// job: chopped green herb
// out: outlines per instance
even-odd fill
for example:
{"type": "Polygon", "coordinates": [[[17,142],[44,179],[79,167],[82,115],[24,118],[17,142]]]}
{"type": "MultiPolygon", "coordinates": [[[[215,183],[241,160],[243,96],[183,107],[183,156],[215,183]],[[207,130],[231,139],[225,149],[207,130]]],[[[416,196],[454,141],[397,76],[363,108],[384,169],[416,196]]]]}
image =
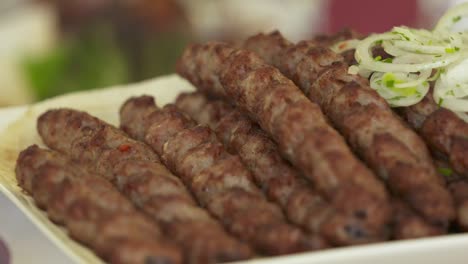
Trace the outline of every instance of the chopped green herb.
{"type": "Polygon", "coordinates": [[[376,57],[373,59],[376,61],[381,61],[382,59],[382,57],[380,55],[376,57]]]}
{"type": "Polygon", "coordinates": [[[382,62],[387,63],[392,63],[393,62],[393,58],[387,58],[383,60],[382,61],[382,62]]]}
{"type": "Polygon", "coordinates": [[[440,167],[436,169],[438,170],[437,171],[442,175],[448,177],[452,176],[453,172],[454,171],[450,168],[440,167]]]}
{"type": "Polygon", "coordinates": [[[390,90],[402,96],[402,98],[415,95],[417,91],[416,87],[398,88],[395,87],[395,84],[404,83],[404,81],[402,80],[396,79],[394,74],[390,73],[387,73],[382,76],[382,81],[385,87],[390,90]]]}
{"type": "Polygon", "coordinates": [[[377,45],[381,45],[383,42],[383,40],[379,40],[375,42],[377,45]]]}
{"type": "Polygon", "coordinates": [[[389,80],[385,81],[385,86],[390,87],[388,88],[393,88],[394,86],[395,80],[389,80]]]}
{"type": "Polygon", "coordinates": [[[451,90],[447,92],[446,91],[446,95],[448,95],[455,96],[454,92],[455,91],[451,90]]]}
{"type": "Polygon", "coordinates": [[[452,19],[453,23],[455,23],[461,20],[461,16],[457,16],[452,19]]]}
{"type": "Polygon", "coordinates": [[[461,49],[458,47],[453,48],[456,50],[454,51],[459,51],[461,49]]]}
{"type": "Polygon", "coordinates": [[[389,100],[394,101],[403,99],[406,97],[404,96],[397,96],[393,97],[387,100],[389,100]]]}
{"type": "Polygon", "coordinates": [[[442,55],[438,54],[440,55],[435,55],[435,57],[442,57],[442,55]]]}
{"type": "Polygon", "coordinates": [[[443,100],[444,99],[440,98],[439,97],[438,106],[441,106],[443,102],[443,100]]]}
{"type": "Polygon", "coordinates": [[[447,53],[454,53],[456,50],[453,48],[446,48],[445,51],[447,53]]]}

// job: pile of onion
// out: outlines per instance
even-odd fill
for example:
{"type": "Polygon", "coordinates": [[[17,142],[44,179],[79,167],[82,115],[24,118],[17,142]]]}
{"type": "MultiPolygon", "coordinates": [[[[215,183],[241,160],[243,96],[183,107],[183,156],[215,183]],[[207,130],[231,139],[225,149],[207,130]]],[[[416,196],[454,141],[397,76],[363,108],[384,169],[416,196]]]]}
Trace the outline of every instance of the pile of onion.
{"type": "Polygon", "coordinates": [[[344,52],[338,47],[345,47],[349,49],[355,48],[355,58],[358,63],[349,68],[349,74],[359,74],[370,79],[370,85],[393,107],[403,107],[419,103],[429,91],[430,82],[435,81],[432,97],[440,106],[449,109],[468,122],[468,71],[468,29],[461,28],[461,21],[465,22],[468,17],[468,2],[457,6],[447,11],[438,22],[436,26],[432,31],[405,27],[394,27],[391,31],[380,34],[373,34],[362,40],[347,40],[345,45],[339,43],[332,48],[337,52],[344,52]],[[374,56],[372,51],[378,48],[382,49],[390,56],[384,60],[381,56],[374,56]]]}

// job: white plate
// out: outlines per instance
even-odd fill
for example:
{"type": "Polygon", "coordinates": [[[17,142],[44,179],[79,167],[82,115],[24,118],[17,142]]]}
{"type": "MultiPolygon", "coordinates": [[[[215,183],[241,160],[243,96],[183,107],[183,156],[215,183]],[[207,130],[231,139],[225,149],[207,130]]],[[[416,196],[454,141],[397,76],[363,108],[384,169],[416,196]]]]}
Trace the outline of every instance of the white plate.
{"type": "MultiPolygon", "coordinates": [[[[371,245],[325,250],[323,251],[291,255],[280,257],[256,259],[237,263],[262,264],[277,264],[281,263],[296,264],[362,264],[366,263],[373,264],[412,264],[416,263],[433,264],[445,263],[456,264],[468,264],[468,234],[458,234],[424,239],[380,243],[371,245]]],[[[156,94],[164,101],[171,100],[181,91],[192,89],[174,75],[161,79],[147,82],[119,90],[119,95],[127,97],[134,94],[148,93],[148,87],[153,90],[149,93],[156,94]]],[[[24,112],[25,108],[15,108],[13,109],[0,109],[0,131],[8,122],[17,118],[24,112]]],[[[13,252],[17,251],[26,254],[34,249],[22,247],[21,243],[11,243],[19,248],[12,248],[13,252]]],[[[6,195],[23,211],[31,210],[25,206],[13,195],[6,195]]],[[[45,241],[46,237],[36,231],[30,240],[45,241]]],[[[100,92],[95,92],[92,98],[102,98],[109,95],[109,90],[100,92]]],[[[37,263],[51,263],[46,256],[42,255],[35,259],[37,263]]],[[[40,222],[33,221],[47,236],[51,235],[40,222]]],[[[14,222],[10,221],[11,226],[1,225],[0,230],[13,228],[18,229],[14,222]]],[[[59,239],[51,239],[62,250],[64,246],[59,239]]],[[[78,259],[69,249],[63,252],[70,255],[70,259],[78,259]]],[[[10,213],[0,208],[0,214],[2,218],[10,213]]],[[[34,218],[34,214],[26,213],[22,217],[34,218]]],[[[60,102],[63,98],[53,99],[55,103],[60,102]]],[[[110,109],[116,113],[118,108],[110,109]]],[[[23,221],[29,225],[29,221],[23,221]]]]}

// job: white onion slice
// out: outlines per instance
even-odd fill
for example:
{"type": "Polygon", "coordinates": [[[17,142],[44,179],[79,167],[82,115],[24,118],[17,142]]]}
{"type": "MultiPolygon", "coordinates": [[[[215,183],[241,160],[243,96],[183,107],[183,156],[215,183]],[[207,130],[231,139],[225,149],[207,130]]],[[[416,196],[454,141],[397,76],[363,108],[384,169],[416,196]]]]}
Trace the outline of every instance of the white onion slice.
{"type": "Polygon", "coordinates": [[[436,31],[449,31],[463,18],[468,16],[468,4],[460,4],[448,10],[439,20],[434,29],[436,31]]]}

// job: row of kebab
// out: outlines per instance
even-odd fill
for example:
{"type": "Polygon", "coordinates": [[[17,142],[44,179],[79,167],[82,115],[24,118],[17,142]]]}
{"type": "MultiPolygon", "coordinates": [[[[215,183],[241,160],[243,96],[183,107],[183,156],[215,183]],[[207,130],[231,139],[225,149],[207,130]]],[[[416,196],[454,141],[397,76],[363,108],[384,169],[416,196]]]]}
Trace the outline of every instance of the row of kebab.
{"type": "Polygon", "coordinates": [[[49,150],[33,145],[19,154],[16,171],[19,185],[33,197],[38,207],[46,210],[51,221],[66,227],[71,237],[92,249],[99,256],[111,263],[175,264],[180,263],[217,263],[247,259],[257,256],[270,256],[390,240],[426,237],[468,230],[468,124],[446,109],[440,108],[429,96],[416,105],[394,111],[369,85],[368,80],[346,72],[354,56],[337,54],[327,47],[340,40],[354,37],[352,32],[344,31],[337,34],[292,44],[278,32],[253,36],[240,45],[212,42],[188,46],[177,64],[177,72],[197,87],[197,92],[180,94],[175,103],[159,108],[151,96],[129,98],[120,109],[120,130],[84,112],[64,108],[46,111],[37,121],[38,132],[49,150]],[[439,167],[450,168],[450,176],[437,173],[439,167]]]}

